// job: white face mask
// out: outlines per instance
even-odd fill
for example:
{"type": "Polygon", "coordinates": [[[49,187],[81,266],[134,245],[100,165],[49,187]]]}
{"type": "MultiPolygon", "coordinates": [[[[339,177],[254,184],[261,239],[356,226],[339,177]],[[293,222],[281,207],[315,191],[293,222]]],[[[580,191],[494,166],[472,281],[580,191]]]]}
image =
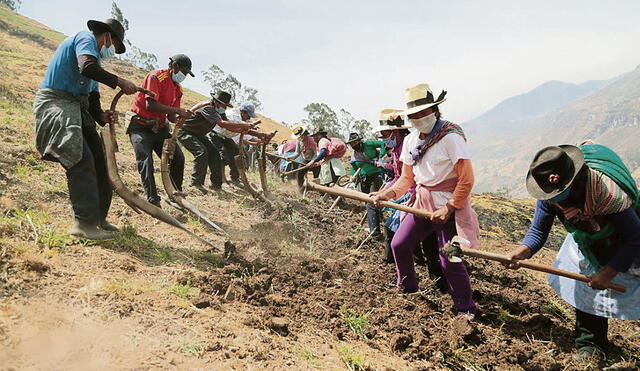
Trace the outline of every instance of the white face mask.
{"type": "Polygon", "coordinates": [[[410,119],[412,126],[417,130],[422,133],[427,134],[431,132],[437,121],[436,117],[435,112],[432,114],[419,119],[410,119]]]}
{"type": "Polygon", "coordinates": [[[173,81],[177,83],[180,83],[184,81],[186,77],[186,75],[180,71],[176,72],[178,73],[173,73],[172,76],[173,81]]]}
{"type": "Polygon", "coordinates": [[[112,58],[115,56],[116,52],[114,45],[107,47],[104,44],[101,48],[100,53],[101,57],[104,58],[112,58]]]}
{"type": "Polygon", "coordinates": [[[116,56],[116,48],[113,44],[113,40],[111,40],[111,35],[109,35],[109,43],[111,43],[111,47],[106,45],[106,39],[105,41],[105,45],[103,45],[100,49],[100,56],[103,58],[112,58],[116,56]]]}

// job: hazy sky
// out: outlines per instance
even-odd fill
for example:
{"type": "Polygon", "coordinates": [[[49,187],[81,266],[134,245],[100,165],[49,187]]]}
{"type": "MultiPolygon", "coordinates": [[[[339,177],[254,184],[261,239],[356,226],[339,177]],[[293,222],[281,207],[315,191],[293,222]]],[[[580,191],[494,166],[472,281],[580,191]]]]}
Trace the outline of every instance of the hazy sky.
{"type": "MultiPolygon", "coordinates": [[[[404,108],[403,88],[426,81],[438,94],[442,88],[449,91],[448,100],[441,108],[450,120],[461,122],[474,118],[507,97],[525,92],[548,80],[575,82],[610,78],[631,70],[640,64],[640,0],[597,1],[593,0],[574,0],[434,1],[430,0],[366,1],[241,0],[213,1],[119,0],[118,4],[131,23],[127,38],[143,50],[156,53],[163,68],[172,54],[185,53],[191,57],[197,77],[186,79],[185,86],[206,94],[210,89],[201,79],[203,70],[216,64],[259,92],[264,114],[280,121],[295,122],[304,117],[303,107],[310,102],[325,102],[336,110],[345,108],[357,117],[376,122],[381,108],[404,108]]],[[[20,12],[69,35],[86,28],[86,19],[103,19],[110,16],[111,1],[61,0],[36,1],[24,0],[20,12]]]]}

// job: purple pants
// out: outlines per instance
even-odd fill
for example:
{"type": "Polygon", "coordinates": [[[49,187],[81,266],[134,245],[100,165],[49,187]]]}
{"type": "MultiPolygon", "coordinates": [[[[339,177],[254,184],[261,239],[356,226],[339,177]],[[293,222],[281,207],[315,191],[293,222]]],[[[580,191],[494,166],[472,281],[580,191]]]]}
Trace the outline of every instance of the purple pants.
{"type": "MultiPolygon", "coordinates": [[[[420,243],[434,230],[437,236],[439,246],[443,247],[456,233],[454,215],[443,226],[433,223],[424,218],[411,214],[407,214],[401,223],[391,243],[391,247],[395,258],[397,274],[397,285],[402,286],[405,292],[418,292],[418,285],[414,263],[414,252],[420,243]]],[[[448,283],[448,288],[458,312],[476,312],[476,306],[472,298],[469,276],[463,263],[452,263],[440,252],[439,258],[442,269],[448,283]]]]}

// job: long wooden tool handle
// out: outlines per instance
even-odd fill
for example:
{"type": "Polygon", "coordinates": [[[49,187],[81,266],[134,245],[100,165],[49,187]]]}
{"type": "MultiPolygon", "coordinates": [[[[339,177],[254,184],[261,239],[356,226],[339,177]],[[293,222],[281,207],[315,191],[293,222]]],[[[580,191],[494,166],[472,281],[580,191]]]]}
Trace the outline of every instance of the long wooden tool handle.
{"type": "Polygon", "coordinates": [[[267,155],[272,157],[277,158],[282,160],[291,162],[299,164],[304,166],[305,164],[305,163],[295,160],[290,160],[282,156],[277,155],[272,153],[267,153],[267,155]]]}
{"type": "MultiPolygon", "coordinates": [[[[367,203],[373,204],[374,203],[373,199],[364,193],[339,187],[328,187],[316,184],[316,183],[306,181],[305,188],[337,196],[348,198],[367,203]]],[[[431,218],[432,213],[428,211],[388,201],[379,201],[380,205],[409,213],[426,218],[431,218]]]]}
{"type": "Polygon", "coordinates": [[[282,176],[286,176],[291,174],[296,173],[303,170],[307,170],[310,169],[310,168],[302,166],[302,167],[297,168],[290,171],[285,172],[280,175],[282,176]]]}
{"type": "MultiPolygon", "coordinates": [[[[590,278],[588,276],[560,269],[550,266],[528,261],[518,261],[518,263],[521,267],[565,277],[584,282],[590,282],[590,278]]],[[[464,255],[496,261],[503,263],[512,263],[512,261],[506,256],[489,252],[466,248],[461,248],[461,250],[464,255]]],[[[609,288],[622,293],[626,292],[626,288],[622,286],[614,284],[610,284],[609,288]]]]}

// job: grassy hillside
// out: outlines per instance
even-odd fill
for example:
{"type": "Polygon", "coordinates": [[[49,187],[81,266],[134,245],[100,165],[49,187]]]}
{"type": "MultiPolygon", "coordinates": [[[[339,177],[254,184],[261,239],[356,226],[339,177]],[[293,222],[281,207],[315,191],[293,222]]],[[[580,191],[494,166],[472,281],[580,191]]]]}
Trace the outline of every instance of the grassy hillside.
{"type": "MultiPolygon", "coordinates": [[[[63,38],[46,27],[2,9],[0,37],[0,160],[0,369],[155,369],[294,370],[577,370],[598,368],[633,369],[640,367],[640,329],[638,321],[610,321],[612,352],[602,364],[576,363],[571,359],[573,311],[546,285],[544,275],[528,271],[507,271],[497,263],[468,259],[474,298],[482,312],[472,324],[453,315],[451,298],[438,292],[425,267],[419,266],[421,293],[401,295],[395,287],[395,267],[381,263],[384,244],[372,240],[357,248],[367,234],[359,222],[365,210],[363,205],[345,201],[329,214],[333,200],[310,192],[304,199],[297,194],[294,185],[269,177],[273,207],[257,202],[240,190],[203,196],[187,188],[187,197],[229,233],[230,237],[215,233],[190,216],[173,209],[167,211],[215,244],[211,249],[190,236],[135,212],[115,196],[109,219],[123,228],[114,240],[95,242],[70,238],[66,233],[71,217],[64,174],[58,164],[40,161],[33,147],[30,105],[48,59],[41,44],[63,38]]],[[[482,227],[481,249],[503,253],[514,247],[523,236],[533,211],[533,202],[478,194],[472,199],[482,227]]],[[[120,129],[118,163],[124,183],[134,190],[141,191],[132,148],[120,129]]],[[[120,61],[108,67],[139,79],[144,73],[120,61]]],[[[545,248],[536,257],[536,262],[551,263],[554,252],[545,248]]],[[[548,246],[556,247],[563,234],[555,231],[548,246]]],[[[194,93],[186,93],[188,103],[203,99],[194,93]]],[[[248,174],[256,184],[258,174],[248,174]]]]}
{"type": "MultiPolygon", "coordinates": [[[[57,46],[66,36],[28,18],[19,15],[0,5],[0,68],[4,69],[0,77],[0,94],[9,102],[27,110],[38,87],[41,83],[50,57],[57,46]]],[[[141,82],[147,73],[125,61],[114,59],[103,63],[106,69],[134,82],[141,82]]],[[[278,142],[290,138],[291,133],[290,129],[263,115],[258,115],[262,122],[260,126],[261,130],[268,131],[279,130],[274,140],[278,142]]],[[[196,103],[209,98],[190,90],[185,89],[184,107],[188,107],[196,103]]],[[[107,106],[116,91],[102,85],[101,89],[103,106],[107,106]]],[[[133,100],[132,96],[125,96],[120,101],[118,109],[123,112],[130,107],[133,100]]]]}

